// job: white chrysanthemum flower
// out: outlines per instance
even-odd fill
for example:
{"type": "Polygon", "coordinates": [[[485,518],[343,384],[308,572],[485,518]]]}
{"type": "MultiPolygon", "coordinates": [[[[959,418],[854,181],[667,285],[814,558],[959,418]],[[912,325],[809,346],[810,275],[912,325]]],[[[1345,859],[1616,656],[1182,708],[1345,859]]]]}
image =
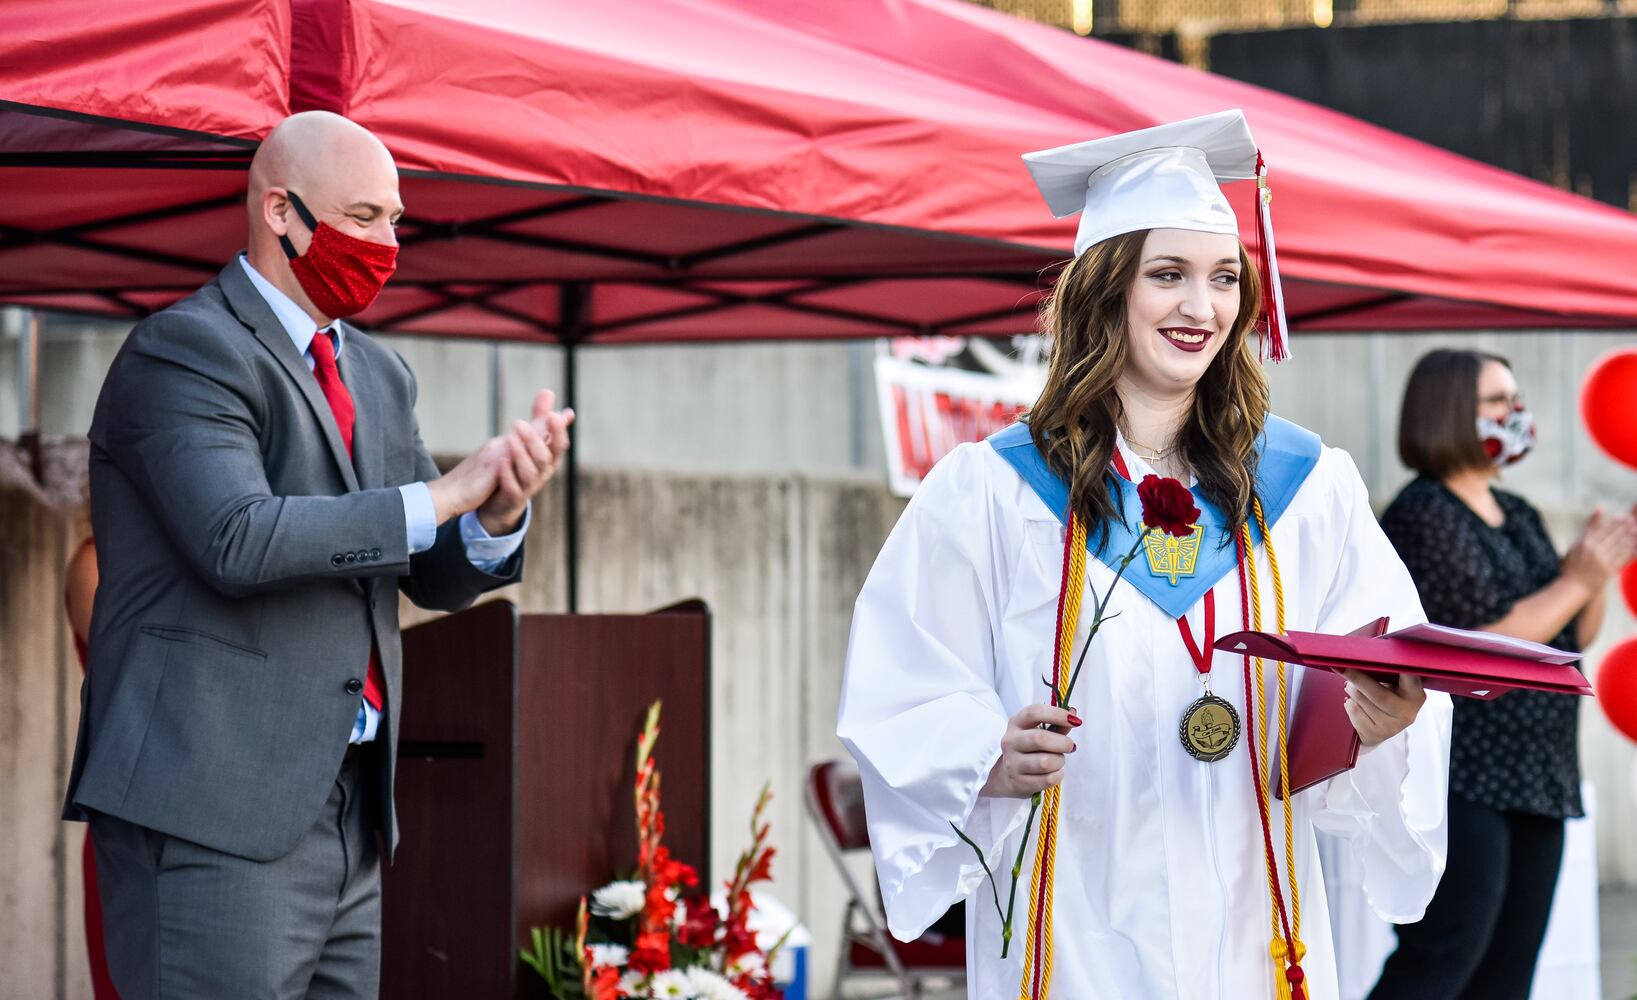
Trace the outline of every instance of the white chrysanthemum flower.
{"type": "Polygon", "coordinates": [[[650,985],[651,996],[657,1000],[687,1000],[696,996],[692,984],[683,972],[675,970],[668,970],[655,975],[650,985]]]}
{"type": "Polygon", "coordinates": [[[739,957],[729,964],[727,971],[731,976],[737,976],[760,973],[765,970],[765,959],[760,953],[750,952],[739,957]]]}
{"type": "Polygon", "coordinates": [[[687,970],[687,975],[696,993],[701,1000],[748,1000],[747,994],[733,984],[725,977],[707,968],[699,967],[687,970]]]}
{"type": "Polygon", "coordinates": [[[593,965],[599,967],[611,966],[618,967],[625,965],[629,957],[629,951],[626,947],[615,944],[589,944],[593,965]]]}
{"type": "Polygon", "coordinates": [[[647,976],[639,972],[631,971],[623,975],[620,979],[618,985],[620,996],[630,997],[647,996],[647,976]]]}
{"type": "Polygon", "coordinates": [[[616,881],[594,891],[590,907],[591,912],[597,915],[621,920],[629,918],[641,912],[645,904],[646,886],[641,881],[616,881]]]}

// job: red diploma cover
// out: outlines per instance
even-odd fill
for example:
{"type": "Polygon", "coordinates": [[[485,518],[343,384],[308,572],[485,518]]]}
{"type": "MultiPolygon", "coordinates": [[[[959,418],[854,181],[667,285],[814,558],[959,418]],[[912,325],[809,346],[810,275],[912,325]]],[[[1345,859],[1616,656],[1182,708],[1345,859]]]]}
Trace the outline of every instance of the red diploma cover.
{"type": "MultiPolygon", "coordinates": [[[[1589,696],[1592,687],[1573,665],[1579,655],[1486,633],[1423,625],[1386,635],[1387,619],[1381,618],[1343,636],[1298,631],[1281,635],[1247,630],[1224,636],[1214,644],[1219,650],[1314,668],[1303,680],[1289,728],[1290,782],[1296,793],[1355,766],[1360,749],[1359,737],[1344,709],[1344,680],[1340,671],[1353,668],[1391,681],[1396,674],[1418,675],[1427,689],[1487,700],[1517,688],[1589,696]]],[[[1284,796],[1283,784],[1275,779],[1276,794],[1284,796]]]]}

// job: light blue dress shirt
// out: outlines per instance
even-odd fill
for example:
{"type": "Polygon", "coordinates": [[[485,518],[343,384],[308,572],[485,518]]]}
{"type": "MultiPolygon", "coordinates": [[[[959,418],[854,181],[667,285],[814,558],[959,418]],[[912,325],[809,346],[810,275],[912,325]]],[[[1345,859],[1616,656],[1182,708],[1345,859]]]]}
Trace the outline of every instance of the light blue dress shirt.
{"type": "MultiPolygon", "coordinates": [[[[523,522],[515,532],[499,537],[491,536],[473,511],[463,514],[458,525],[467,556],[475,567],[489,573],[496,572],[520,546],[532,517],[531,504],[526,507],[523,522]]],[[[311,371],[316,364],[309,350],[318,329],[304,310],[252,267],[242,254],[238,259],[249,279],[277,317],[311,371]]],[[[430,549],[435,542],[437,529],[435,506],[426,482],[416,482],[398,486],[403,500],[409,553],[413,554],[430,549]]],[[[360,698],[360,707],[349,742],[360,743],[375,739],[379,725],[379,711],[360,698]]],[[[337,343],[334,354],[339,358],[345,347],[345,326],[334,325],[337,343]]]]}

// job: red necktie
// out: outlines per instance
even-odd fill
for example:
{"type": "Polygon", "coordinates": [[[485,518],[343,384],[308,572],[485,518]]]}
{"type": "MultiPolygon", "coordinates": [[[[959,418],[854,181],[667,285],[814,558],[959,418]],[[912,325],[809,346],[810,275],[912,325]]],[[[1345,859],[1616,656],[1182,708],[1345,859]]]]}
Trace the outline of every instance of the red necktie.
{"type": "MultiPolygon", "coordinates": [[[[310,348],[315,363],[313,374],[333,413],[342,440],[351,458],[355,411],[353,400],[341,378],[336,363],[334,349],[328,332],[321,330],[314,335],[310,348]]],[[[363,697],[378,712],[383,704],[384,681],[379,663],[378,651],[372,646],[363,697]]]]}

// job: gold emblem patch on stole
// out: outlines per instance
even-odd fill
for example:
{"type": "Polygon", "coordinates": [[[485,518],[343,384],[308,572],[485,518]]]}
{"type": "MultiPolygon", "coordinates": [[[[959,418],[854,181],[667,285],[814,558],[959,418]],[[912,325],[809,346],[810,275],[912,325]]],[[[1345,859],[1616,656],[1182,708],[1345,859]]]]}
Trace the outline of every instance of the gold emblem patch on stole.
{"type": "Polygon", "coordinates": [[[1176,587],[1179,577],[1192,576],[1195,571],[1204,531],[1203,525],[1196,524],[1190,536],[1179,538],[1162,531],[1150,531],[1144,538],[1144,548],[1150,573],[1155,576],[1168,577],[1171,585],[1176,587]]]}

